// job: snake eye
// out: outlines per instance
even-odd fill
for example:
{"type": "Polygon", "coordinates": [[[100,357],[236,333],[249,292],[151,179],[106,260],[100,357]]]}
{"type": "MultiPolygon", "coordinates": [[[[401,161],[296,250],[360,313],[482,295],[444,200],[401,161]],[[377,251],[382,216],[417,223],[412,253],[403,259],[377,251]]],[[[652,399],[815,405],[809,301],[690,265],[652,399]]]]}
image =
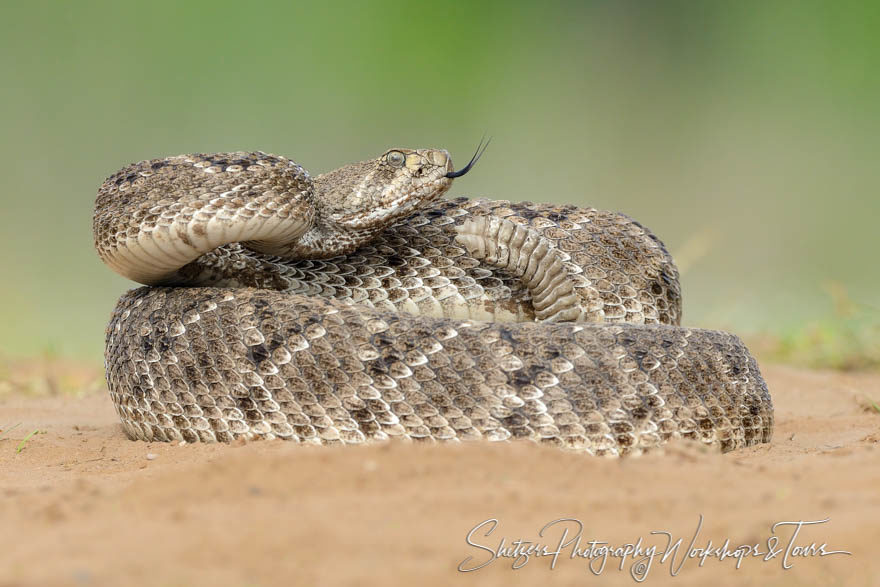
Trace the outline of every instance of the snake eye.
{"type": "Polygon", "coordinates": [[[386,161],[391,165],[395,167],[402,167],[404,164],[406,159],[403,153],[399,151],[390,151],[386,156],[386,161]]]}

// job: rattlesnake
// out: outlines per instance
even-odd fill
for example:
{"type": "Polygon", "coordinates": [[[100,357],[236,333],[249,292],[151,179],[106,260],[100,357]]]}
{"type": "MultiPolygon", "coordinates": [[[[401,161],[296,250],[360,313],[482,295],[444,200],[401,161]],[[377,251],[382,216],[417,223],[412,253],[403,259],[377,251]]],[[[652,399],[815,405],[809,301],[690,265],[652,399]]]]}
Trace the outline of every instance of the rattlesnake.
{"type": "Polygon", "coordinates": [[[132,164],[107,179],[98,192],[93,224],[95,245],[101,259],[119,274],[148,285],[120,297],[106,332],[106,375],[110,394],[129,438],[146,440],[229,441],[239,438],[281,438],[320,444],[345,444],[397,438],[423,441],[524,438],[601,455],[640,453],[682,436],[729,449],[770,441],[773,423],[773,405],[756,363],[738,338],[728,333],[680,327],[681,301],[678,272],[663,244],[649,230],[622,214],[572,206],[440,198],[476,161],[456,173],[446,150],[400,148],[313,178],[288,158],[257,152],[182,155],[132,164]]]}

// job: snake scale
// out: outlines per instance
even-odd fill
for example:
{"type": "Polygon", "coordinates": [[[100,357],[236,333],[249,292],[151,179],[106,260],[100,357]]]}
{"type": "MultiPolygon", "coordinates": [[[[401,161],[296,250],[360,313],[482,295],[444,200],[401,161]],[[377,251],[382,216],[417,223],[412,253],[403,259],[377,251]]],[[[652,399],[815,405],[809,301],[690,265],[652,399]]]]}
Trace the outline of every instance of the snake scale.
{"type": "Polygon", "coordinates": [[[185,155],[131,164],[107,179],[98,191],[93,224],[95,245],[101,259],[119,274],[146,285],[121,296],[106,331],[106,381],[128,437],[154,441],[227,442],[240,438],[279,438],[326,445],[397,439],[435,441],[531,439],[538,442],[605,456],[644,453],[673,438],[689,438],[728,450],[771,440],[773,421],[772,400],[755,361],[737,336],[722,332],[680,327],[681,299],[677,268],[659,238],[623,214],[573,206],[441,197],[474,164],[456,172],[445,149],[399,149],[313,177],[290,159],[257,151],[185,155]]]}

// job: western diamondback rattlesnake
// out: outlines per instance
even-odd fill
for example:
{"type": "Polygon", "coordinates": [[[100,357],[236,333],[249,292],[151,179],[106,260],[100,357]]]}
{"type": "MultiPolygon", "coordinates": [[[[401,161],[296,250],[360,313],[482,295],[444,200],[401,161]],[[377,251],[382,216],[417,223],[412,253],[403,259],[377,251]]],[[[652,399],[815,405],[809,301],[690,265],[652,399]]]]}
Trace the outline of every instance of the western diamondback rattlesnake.
{"type": "Polygon", "coordinates": [[[97,252],[118,273],[147,285],[121,296],[106,332],[107,386],[128,436],[148,440],[229,441],[239,437],[283,438],[323,444],[354,443],[400,437],[414,440],[529,439],[598,454],[640,453],[675,437],[694,438],[727,450],[770,440],[773,421],[771,398],[754,360],[737,337],[727,333],[679,327],[681,303],[677,269],[661,242],[641,225],[620,214],[570,206],[464,199],[438,200],[473,163],[456,173],[446,150],[392,149],[379,157],[313,177],[287,158],[256,152],[187,155],[134,163],[107,179],[98,192],[93,227],[97,252]]]}

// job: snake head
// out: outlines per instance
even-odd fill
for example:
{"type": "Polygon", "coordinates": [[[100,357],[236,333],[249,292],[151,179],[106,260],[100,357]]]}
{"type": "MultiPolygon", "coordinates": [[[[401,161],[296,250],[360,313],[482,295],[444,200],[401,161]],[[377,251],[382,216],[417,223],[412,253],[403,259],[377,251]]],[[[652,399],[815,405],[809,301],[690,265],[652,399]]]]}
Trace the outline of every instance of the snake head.
{"type": "Polygon", "coordinates": [[[316,198],[323,206],[328,219],[346,229],[363,230],[381,230],[437,199],[448,190],[452,183],[452,178],[446,176],[453,172],[451,157],[445,149],[415,149],[393,148],[374,159],[348,165],[314,178],[316,198]]]}
{"type": "Polygon", "coordinates": [[[415,149],[393,148],[374,159],[347,165],[314,178],[312,196],[315,207],[314,221],[310,229],[294,241],[277,246],[272,243],[251,242],[247,245],[261,252],[291,259],[309,259],[324,258],[347,254],[367,243],[387,228],[433,202],[446,192],[455,178],[463,175],[471,169],[487,144],[481,143],[470,163],[459,171],[455,171],[449,153],[442,149],[415,149]]]}

